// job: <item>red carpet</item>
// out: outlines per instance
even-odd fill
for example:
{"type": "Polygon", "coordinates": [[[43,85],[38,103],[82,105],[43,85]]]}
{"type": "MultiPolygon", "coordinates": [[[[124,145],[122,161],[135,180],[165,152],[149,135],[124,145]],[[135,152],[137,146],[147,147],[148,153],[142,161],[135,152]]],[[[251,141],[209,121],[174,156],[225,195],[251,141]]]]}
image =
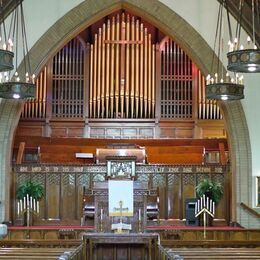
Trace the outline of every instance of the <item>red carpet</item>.
{"type": "MultiPolygon", "coordinates": [[[[168,230],[172,229],[177,230],[175,229],[182,230],[203,230],[203,226],[180,226],[169,225],[165,226],[146,226],[146,229],[151,230],[168,230]]],[[[77,229],[81,230],[88,229],[94,229],[94,226],[30,226],[29,229],[77,229]]],[[[236,230],[243,229],[240,227],[220,226],[210,226],[212,227],[207,227],[207,229],[212,230],[236,230]]],[[[11,226],[7,228],[11,230],[23,229],[27,229],[27,227],[25,226],[11,226]]]]}
{"type": "MultiPolygon", "coordinates": [[[[160,230],[164,229],[168,230],[172,229],[187,230],[202,230],[205,228],[202,226],[171,226],[167,225],[169,226],[146,226],[146,229],[156,230],[160,230]]],[[[242,229],[241,227],[237,227],[223,226],[209,226],[211,227],[206,227],[206,229],[213,230],[235,230],[242,229]]]]}
{"type": "MultiPolygon", "coordinates": [[[[84,229],[82,230],[87,229],[94,229],[94,226],[30,226],[29,229],[84,229]]],[[[27,226],[11,226],[7,228],[11,230],[14,229],[14,230],[21,229],[27,229],[27,226]]]]}

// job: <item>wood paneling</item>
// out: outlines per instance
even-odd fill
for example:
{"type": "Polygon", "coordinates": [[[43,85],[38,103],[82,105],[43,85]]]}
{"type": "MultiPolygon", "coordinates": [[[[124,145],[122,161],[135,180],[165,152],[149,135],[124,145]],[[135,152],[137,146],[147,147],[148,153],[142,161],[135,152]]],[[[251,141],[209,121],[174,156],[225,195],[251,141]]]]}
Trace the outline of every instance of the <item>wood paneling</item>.
{"type": "MultiPolygon", "coordinates": [[[[18,147],[20,142],[25,142],[27,147],[36,147],[44,145],[59,145],[78,146],[80,149],[85,146],[104,147],[112,143],[118,143],[119,140],[111,139],[102,139],[80,138],[70,138],[38,137],[16,136],[14,143],[15,147],[18,147]]],[[[206,151],[219,151],[219,143],[223,143],[226,151],[228,151],[227,139],[223,138],[214,138],[210,139],[130,139],[126,140],[121,138],[120,143],[127,143],[134,144],[147,147],[154,146],[204,146],[206,151]]]]}
{"type": "Polygon", "coordinates": [[[16,136],[43,136],[43,127],[41,126],[33,126],[29,125],[27,126],[23,126],[19,125],[16,131],[16,136]]]}
{"type": "Polygon", "coordinates": [[[204,161],[204,147],[196,146],[170,146],[172,147],[166,146],[157,146],[153,147],[147,147],[146,149],[147,159],[149,163],[159,163],[180,164],[202,164],[204,161]]]}
{"type": "MultiPolygon", "coordinates": [[[[65,164],[61,167],[54,164],[44,164],[33,165],[23,165],[14,167],[15,177],[14,190],[22,183],[28,180],[36,181],[44,186],[45,195],[43,200],[40,203],[40,215],[35,217],[34,223],[45,225],[61,225],[67,223],[80,225],[82,215],[83,191],[93,187],[93,181],[104,181],[106,177],[106,165],[72,165],[65,164]]],[[[160,219],[172,219],[179,220],[174,225],[183,225],[182,220],[186,218],[185,205],[185,198],[195,198],[195,188],[202,179],[208,178],[221,182],[225,188],[224,196],[216,208],[216,219],[214,224],[217,224],[220,220],[222,225],[229,223],[229,210],[230,206],[229,197],[229,174],[225,172],[225,167],[220,165],[216,167],[216,171],[208,171],[209,165],[205,166],[199,165],[194,166],[188,165],[179,165],[170,167],[166,170],[166,166],[158,164],[141,165],[137,163],[136,168],[136,180],[141,182],[148,183],[149,189],[158,189],[160,200],[160,219]]],[[[14,222],[18,224],[22,221],[21,216],[17,216],[16,211],[14,213],[14,222]]],[[[170,223],[161,221],[161,225],[169,225],[170,223]]],[[[150,221],[149,225],[154,225],[154,221],[150,221]]],[[[61,156],[67,156],[63,152],[61,156]]],[[[16,205],[14,204],[14,210],[16,205]]]]}
{"type": "Polygon", "coordinates": [[[124,259],[128,260],[135,259],[137,260],[146,259],[154,260],[158,259],[158,250],[157,246],[158,240],[158,236],[155,234],[148,234],[144,233],[134,234],[114,234],[112,235],[108,233],[96,233],[92,234],[86,234],[83,241],[86,248],[86,260],[99,259],[106,259],[110,260],[117,259],[124,259]]]}

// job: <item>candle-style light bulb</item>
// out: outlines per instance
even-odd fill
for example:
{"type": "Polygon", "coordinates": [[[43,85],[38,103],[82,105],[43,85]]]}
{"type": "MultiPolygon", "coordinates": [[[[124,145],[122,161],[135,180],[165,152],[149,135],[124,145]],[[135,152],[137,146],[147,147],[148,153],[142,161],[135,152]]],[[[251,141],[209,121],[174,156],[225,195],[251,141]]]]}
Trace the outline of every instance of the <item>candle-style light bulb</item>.
{"type": "Polygon", "coordinates": [[[236,37],[234,40],[234,49],[237,50],[238,46],[238,39],[236,37]]]}
{"type": "Polygon", "coordinates": [[[27,71],[25,75],[26,77],[26,83],[30,82],[29,81],[29,73],[27,71]]]}
{"type": "Polygon", "coordinates": [[[241,43],[240,50],[243,50],[244,48],[244,47],[241,43]]]}
{"type": "Polygon", "coordinates": [[[215,73],[215,83],[218,83],[218,75],[219,74],[215,73]]]}
{"type": "Polygon", "coordinates": [[[228,44],[229,52],[233,50],[231,50],[231,46],[232,44],[230,40],[229,39],[228,44]]]}
{"type": "Polygon", "coordinates": [[[234,44],[232,42],[230,46],[230,51],[232,52],[234,49],[234,44]]]}
{"type": "Polygon", "coordinates": [[[243,78],[244,78],[242,74],[239,78],[239,84],[241,84],[242,86],[243,82],[243,78]]]}
{"type": "Polygon", "coordinates": [[[238,73],[237,72],[235,75],[235,82],[237,85],[239,77],[238,73]]]}
{"type": "Polygon", "coordinates": [[[248,36],[247,39],[247,43],[250,47],[251,40],[250,36],[248,36]]]}
{"type": "Polygon", "coordinates": [[[34,73],[32,76],[32,82],[34,85],[35,81],[35,77],[36,77],[34,73]]]}
{"type": "Polygon", "coordinates": [[[206,78],[206,83],[207,85],[210,84],[210,77],[211,77],[209,73],[206,78]]]}
{"type": "Polygon", "coordinates": [[[9,37],[8,42],[8,50],[11,51],[12,51],[13,47],[13,43],[11,39],[9,37]]]}

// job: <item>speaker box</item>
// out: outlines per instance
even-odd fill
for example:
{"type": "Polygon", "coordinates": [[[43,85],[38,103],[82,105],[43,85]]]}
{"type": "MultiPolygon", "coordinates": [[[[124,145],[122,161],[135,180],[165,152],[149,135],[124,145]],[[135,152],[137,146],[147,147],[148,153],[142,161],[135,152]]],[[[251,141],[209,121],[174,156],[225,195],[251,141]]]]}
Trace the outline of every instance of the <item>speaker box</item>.
{"type": "Polygon", "coordinates": [[[197,201],[197,199],[195,198],[190,198],[185,200],[186,217],[186,225],[189,226],[198,226],[199,222],[198,218],[195,217],[195,205],[197,201]]]}

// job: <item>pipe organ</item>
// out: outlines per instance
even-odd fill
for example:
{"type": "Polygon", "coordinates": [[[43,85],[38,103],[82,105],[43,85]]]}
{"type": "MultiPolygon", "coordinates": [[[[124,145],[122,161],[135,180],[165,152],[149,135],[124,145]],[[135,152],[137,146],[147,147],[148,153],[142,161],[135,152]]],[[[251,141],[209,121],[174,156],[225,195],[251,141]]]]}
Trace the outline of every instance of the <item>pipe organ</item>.
{"type": "Polygon", "coordinates": [[[25,103],[21,116],[21,118],[45,118],[46,116],[46,106],[47,86],[47,66],[45,66],[38,76],[36,80],[36,98],[34,99],[30,99],[26,102],[25,103]]]}
{"type": "Polygon", "coordinates": [[[89,118],[154,118],[155,114],[155,77],[156,73],[155,60],[156,44],[152,43],[152,39],[151,35],[141,22],[133,16],[123,13],[112,17],[105,22],[98,30],[94,37],[94,41],[91,45],[90,52],[90,78],[89,101],[89,118]]]}
{"type": "MultiPolygon", "coordinates": [[[[148,127],[155,127],[155,119],[159,124],[173,120],[193,123],[195,120],[222,119],[219,107],[216,101],[207,100],[205,96],[205,79],[201,72],[179,45],[152,25],[140,18],[121,10],[115,13],[103,18],[96,23],[88,27],[61,48],[46,64],[37,77],[36,85],[37,85],[36,99],[30,99],[25,103],[21,117],[26,123],[26,119],[41,119],[36,121],[57,122],[66,124],[71,118],[75,122],[80,122],[77,136],[82,136],[84,124],[94,123],[113,122],[105,119],[121,119],[114,122],[130,122],[133,118],[137,122],[153,122],[154,125],[148,127]]],[[[189,132],[193,131],[193,126],[189,125],[189,132]]],[[[176,135],[160,134],[164,136],[172,137],[176,135]]],[[[108,136],[110,131],[104,130],[108,136]]],[[[46,130],[40,130],[41,134],[46,130]]],[[[45,127],[49,127],[47,122],[45,127]]],[[[188,134],[188,139],[192,136],[188,134]]],[[[144,135],[140,132],[140,136],[144,135]]]]}
{"type": "Polygon", "coordinates": [[[161,116],[164,118],[174,118],[189,119],[193,118],[193,89],[194,87],[192,83],[193,78],[192,71],[192,62],[189,58],[179,46],[172,40],[167,37],[165,41],[161,45],[161,112],[161,116]]]}

